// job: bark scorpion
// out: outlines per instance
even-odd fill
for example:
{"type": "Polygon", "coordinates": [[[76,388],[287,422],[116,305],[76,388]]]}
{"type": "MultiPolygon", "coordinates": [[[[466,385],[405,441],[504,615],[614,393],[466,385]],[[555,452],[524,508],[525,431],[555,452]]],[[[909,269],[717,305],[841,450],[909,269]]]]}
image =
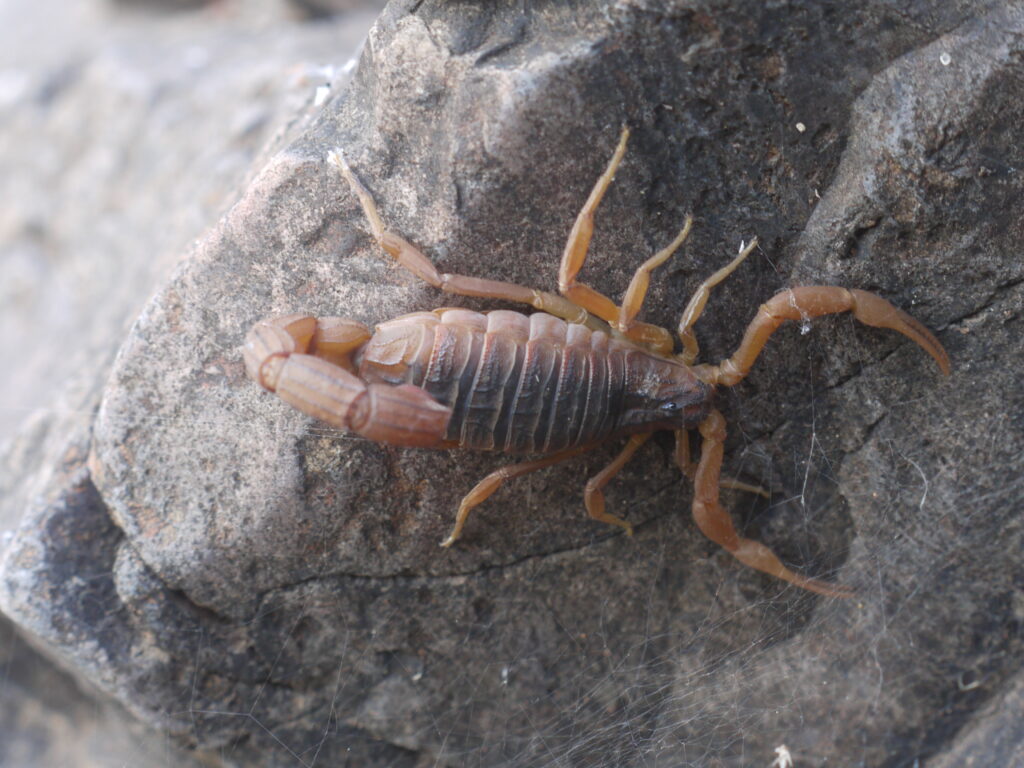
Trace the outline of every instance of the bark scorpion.
{"type": "Polygon", "coordinates": [[[703,533],[746,565],[822,595],[841,597],[852,594],[848,588],[802,576],[788,569],[764,544],[740,536],[719,500],[719,486],[761,490],[720,476],[726,420],[712,405],[716,388],[733,386],[746,376],[770,336],[783,323],[850,311],[863,324],[894,330],[910,338],[934,358],[943,374],[949,374],[950,361],[940,342],[921,323],[875,294],[833,286],[804,286],[783,290],[760,307],[733,356],[717,364],[696,364],[699,348],[693,328],[704,309],[711,289],[734,271],[756,246],[756,240],[700,285],[684,311],[677,330],[683,348],[677,353],[669,330],[638,321],[652,271],[667,260],[687,238],[693,222],[689,215],[676,239],[637,269],[620,305],[578,280],[592,236],[595,212],[625,153],[629,132],[625,127],[614,153],[574,223],[561,259],[558,295],[514,284],[440,272],[416,246],[384,228],[373,199],[338,150],[328,155],[360,203],[375,241],[401,266],[443,292],[530,305],[536,311],[529,315],[501,309],[484,313],[450,308],[408,314],[370,329],[356,320],[295,314],[258,322],[249,333],[243,352],[249,377],[308,415],[373,440],[402,446],[473,449],[547,455],[501,468],[484,478],[464,497],[445,547],[457,541],[470,511],[490,496],[503,482],[575,456],[610,438],[628,437],[621,454],[585,484],[584,503],[591,518],[632,531],[632,524],[606,511],[602,490],[656,430],[673,430],[676,437],[675,461],[694,486],[692,516],[703,533]],[[688,433],[697,428],[703,440],[699,462],[690,462],[688,433]]]}

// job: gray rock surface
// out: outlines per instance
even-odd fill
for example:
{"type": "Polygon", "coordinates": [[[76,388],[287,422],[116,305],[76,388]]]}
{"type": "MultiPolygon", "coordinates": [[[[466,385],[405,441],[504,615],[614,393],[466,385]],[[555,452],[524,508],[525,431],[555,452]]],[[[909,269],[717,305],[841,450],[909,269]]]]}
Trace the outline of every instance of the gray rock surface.
{"type": "MultiPolygon", "coordinates": [[[[139,309],[181,260],[188,245],[235,201],[251,172],[319,112],[316,92],[332,75],[337,85],[372,20],[370,14],[351,15],[331,25],[292,24],[292,11],[269,0],[221,4],[208,13],[172,15],[120,14],[110,2],[52,0],[29,3],[0,1],[0,195],[0,354],[5,362],[0,393],[0,560],[15,542],[38,541],[33,528],[60,508],[84,509],[88,503],[74,503],[90,441],[91,424],[115,354],[139,309]],[[13,533],[23,520],[27,528],[16,540],[13,533]]],[[[148,733],[119,706],[96,704],[97,689],[55,669],[52,654],[69,661],[61,643],[42,656],[18,639],[12,624],[0,615],[0,766],[191,765],[166,735],[148,733]]],[[[70,563],[82,565],[81,557],[61,551],[56,567],[72,581],[57,584],[57,592],[96,573],[91,563],[72,576],[70,563]]],[[[96,506],[98,530],[111,531],[104,508],[96,506]]],[[[75,652],[94,656],[85,646],[75,652]]]]}
{"type": "MultiPolygon", "coordinates": [[[[28,510],[0,565],[0,608],[51,653],[178,743],[238,764],[283,765],[769,765],[783,743],[799,765],[939,765],[996,726],[980,713],[1020,688],[1024,576],[1018,467],[1022,449],[1020,199],[1023,13],[1014,2],[838,7],[809,3],[533,3],[505,10],[436,1],[391,4],[374,27],[349,91],[292,125],[237,201],[144,308],[120,348],[94,428],[89,461],[82,433],[43,451],[38,433],[25,433],[9,455],[10,495],[28,510]],[[437,548],[465,491],[509,457],[393,449],[324,429],[249,383],[238,348],[251,323],[273,313],[302,310],[374,321],[441,304],[491,305],[445,297],[388,265],[369,239],[356,204],[323,156],[339,144],[379,201],[385,220],[449,271],[553,287],[563,238],[625,122],[635,129],[628,156],[601,211],[585,281],[617,296],[640,261],[672,237],[688,210],[698,219],[692,242],[655,280],[644,317],[672,328],[693,287],[725,261],[741,239],[760,236],[763,250],[717,290],[698,328],[707,360],[728,355],[759,302],[787,284],[829,281],[880,292],[936,330],[955,361],[954,376],[943,381],[928,358],[903,339],[836,318],[778,333],[748,381],[720,397],[731,427],[727,471],[771,488],[770,503],[727,493],[737,521],[796,566],[857,587],[857,598],[836,602],[798,593],[741,566],[699,536],[687,515],[691,491],[672,466],[668,444],[651,445],[609,489],[609,506],[639,525],[631,540],[584,519],[581,483],[609,460],[615,446],[508,486],[476,512],[456,549],[437,548]]],[[[1011,729],[997,755],[1020,749],[1011,729]]]]}

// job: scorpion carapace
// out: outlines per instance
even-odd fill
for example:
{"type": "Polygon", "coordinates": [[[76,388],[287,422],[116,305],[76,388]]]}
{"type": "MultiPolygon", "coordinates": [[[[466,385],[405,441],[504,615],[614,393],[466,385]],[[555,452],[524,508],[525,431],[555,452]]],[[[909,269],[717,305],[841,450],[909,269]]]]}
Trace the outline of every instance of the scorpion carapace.
{"type": "Polygon", "coordinates": [[[851,311],[863,324],[895,330],[913,340],[934,358],[945,375],[949,372],[949,358],[939,341],[920,323],[875,294],[832,286],[797,287],[782,291],[760,307],[735,354],[717,365],[694,364],[700,350],[693,329],[713,287],[730,274],[756,246],[756,240],[697,288],[677,328],[683,351],[676,353],[669,330],[637,321],[653,269],[666,261],[688,236],[692,223],[690,216],[674,241],[638,268],[620,305],[575,278],[583,267],[593,230],[594,214],[625,152],[629,131],[624,128],[617,149],[575,221],[561,260],[558,295],[514,284],[439,272],[417,247],[384,228],[373,199],[338,150],[328,155],[357,196],[376,242],[403,267],[443,292],[526,304],[537,310],[529,316],[506,309],[484,313],[448,308],[413,313],[378,325],[374,331],[352,319],[289,315],[256,323],[246,339],[244,355],[247,371],[256,382],[307,414],[370,439],[403,446],[477,449],[546,455],[502,468],[484,478],[463,500],[445,547],[458,540],[470,510],[488,498],[504,481],[556,463],[590,449],[609,438],[629,436],[618,457],[585,485],[584,504],[592,518],[633,531],[630,523],[605,511],[603,488],[656,430],[675,431],[677,465],[694,483],[693,517],[702,531],[746,565],[826,596],[849,596],[849,588],[808,578],[791,571],[764,545],[740,536],[718,498],[721,485],[758,490],[720,477],[725,435],[725,418],[711,406],[716,386],[732,386],[744,378],[770,336],[783,322],[851,311]],[[701,458],[695,466],[689,459],[688,430],[695,428],[702,436],[701,458]]]}

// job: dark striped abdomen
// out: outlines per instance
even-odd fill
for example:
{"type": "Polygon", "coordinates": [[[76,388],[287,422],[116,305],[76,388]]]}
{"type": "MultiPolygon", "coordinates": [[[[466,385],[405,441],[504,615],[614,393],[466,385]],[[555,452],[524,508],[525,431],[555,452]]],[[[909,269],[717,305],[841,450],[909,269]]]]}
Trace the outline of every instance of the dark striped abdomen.
{"type": "Polygon", "coordinates": [[[485,314],[456,309],[429,313],[414,313],[380,325],[359,358],[359,375],[366,380],[419,386],[453,411],[446,438],[470,449],[547,453],[600,439],[616,431],[630,377],[631,357],[651,358],[631,344],[612,340],[605,334],[541,313],[526,316],[512,311],[496,311],[485,314]]]}

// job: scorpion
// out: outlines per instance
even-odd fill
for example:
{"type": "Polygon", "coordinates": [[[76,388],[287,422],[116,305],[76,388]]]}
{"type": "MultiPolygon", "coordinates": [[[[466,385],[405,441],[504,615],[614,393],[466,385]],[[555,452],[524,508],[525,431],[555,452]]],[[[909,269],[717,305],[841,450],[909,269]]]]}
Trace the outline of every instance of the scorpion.
{"type": "Polygon", "coordinates": [[[591,518],[633,532],[631,523],[606,511],[603,489],[656,431],[675,432],[674,460],[693,485],[692,515],[700,531],[745,565],[824,596],[846,597],[854,593],[847,587],[803,576],[787,568],[765,544],[740,536],[718,496],[722,486],[766,493],[762,489],[720,476],[726,432],[724,416],[712,405],[717,387],[732,387],[745,378],[770,336],[786,320],[800,321],[850,311],[862,324],[894,330],[913,340],[935,360],[944,375],[950,372],[949,356],[934,335],[918,321],[874,293],[834,286],[804,286],[785,289],[761,305],[734,354],[716,365],[696,362],[700,349],[693,328],[705,308],[711,289],[733,272],[758,244],[755,238],[728,264],[699,285],[683,313],[677,331],[682,348],[678,353],[669,330],[638,320],[653,270],[669,259],[688,237],[694,220],[688,215],[676,239],[637,268],[620,304],[578,280],[593,234],[595,213],[625,153],[630,130],[624,126],[615,151],[577,217],[564,250],[559,271],[559,295],[507,282],[441,273],[420,249],[384,227],[373,198],[338,149],[326,158],[341,173],[360,204],[374,239],[400,266],[444,293],[494,299],[534,307],[532,315],[503,309],[480,313],[456,307],[414,312],[377,325],[374,331],[353,319],[293,314],[257,322],[243,345],[246,372],[256,382],[305,414],[369,439],[398,446],[469,449],[543,455],[536,459],[506,466],[486,476],[461,501],[453,529],[441,546],[450,547],[460,536],[470,512],[509,480],[574,457],[613,437],[628,438],[618,457],[585,484],[584,503],[591,518]],[[690,460],[689,433],[696,428],[702,439],[699,461],[690,460]]]}

